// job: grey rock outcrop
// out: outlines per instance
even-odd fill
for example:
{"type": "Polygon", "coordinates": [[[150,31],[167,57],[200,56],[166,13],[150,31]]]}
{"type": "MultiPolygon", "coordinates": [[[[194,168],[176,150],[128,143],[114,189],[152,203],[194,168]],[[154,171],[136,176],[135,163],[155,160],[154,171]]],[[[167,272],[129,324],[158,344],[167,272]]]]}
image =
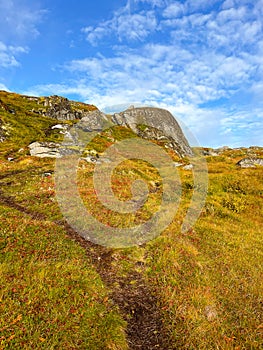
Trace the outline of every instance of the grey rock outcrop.
{"type": "Polygon", "coordinates": [[[206,156],[218,156],[219,154],[220,153],[215,150],[211,149],[204,149],[202,152],[203,155],[206,156]]]}
{"type": "Polygon", "coordinates": [[[84,116],[81,120],[77,127],[78,127],[85,131],[101,131],[106,125],[110,126],[109,120],[105,114],[98,110],[91,112],[84,116]]]}
{"type": "Polygon", "coordinates": [[[23,96],[28,100],[37,102],[37,104],[41,107],[37,108],[33,108],[30,112],[43,116],[47,116],[54,119],[62,121],[71,120],[76,120],[81,119],[87,115],[92,111],[98,109],[94,105],[90,105],[80,102],[72,101],[64,97],[54,95],[47,97],[37,97],[23,96]]]}
{"type": "Polygon", "coordinates": [[[79,147],[73,143],[67,146],[63,146],[62,147],[60,143],[48,142],[34,142],[29,145],[30,155],[33,156],[44,158],[44,157],[53,158],[60,158],[67,155],[75,154],[79,154],[80,152],[81,147],[79,147]]]}
{"type": "MultiPolygon", "coordinates": [[[[180,157],[189,156],[193,156],[193,153],[179,125],[173,116],[166,110],[148,107],[141,107],[139,108],[130,108],[122,112],[110,116],[103,113],[97,109],[93,111],[85,112],[82,116],[80,121],[70,130],[61,124],[52,126],[52,130],[58,129],[60,132],[65,134],[65,138],[62,147],[58,148],[57,144],[47,143],[34,143],[29,146],[31,155],[43,157],[62,157],[64,147],[64,154],[68,154],[70,148],[77,148],[81,149],[86,143],[85,136],[88,140],[90,131],[96,133],[116,125],[123,126],[131,129],[139,136],[146,139],[159,141],[163,143],[165,147],[173,149],[180,157]]],[[[49,113],[55,115],[57,120],[61,118],[65,119],[66,111],[69,111],[70,106],[69,102],[63,99],[61,102],[63,108],[53,104],[49,113]]]]}
{"type": "Polygon", "coordinates": [[[31,156],[34,156],[42,158],[46,157],[53,158],[58,158],[62,157],[61,153],[59,151],[59,144],[51,142],[34,142],[29,145],[30,153],[31,156]]]}
{"type": "Polygon", "coordinates": [[[223,146],[221,147],[216,149],[215,152],[219,153],[219,154],[225,151],[231,150],[232,149],[228,146],[223,146]]]}
{"type": "Polygon", "coordinates": [[[55,97],[46,98],[44,102],[44,106],[47,107],[46,116],[59,120],[69,120],[80,119],[81,117],[81,113],[74,111],[73,110],[70,103],[68,99],[62,97],[54,96],[55,97]]]}
{"type": "Polygon", "coordinates": [[[263,166],[263,159],[261,158],[243,158],[236,164],[242,168],[256,168],[258,166],[263,166]]]}
{"type": "Polygon", "coordinates": [[[130,108],[120,113],[115,113],[112,117],[113,123],[131,128],[135,133],[144,138],[158,140],[164,140],[168,147],[172,148],[179,156],[193,156],[193,153],[178,123],[170,112],[164,109],[149,107],[141,107],[137,108],[130,108]]]}

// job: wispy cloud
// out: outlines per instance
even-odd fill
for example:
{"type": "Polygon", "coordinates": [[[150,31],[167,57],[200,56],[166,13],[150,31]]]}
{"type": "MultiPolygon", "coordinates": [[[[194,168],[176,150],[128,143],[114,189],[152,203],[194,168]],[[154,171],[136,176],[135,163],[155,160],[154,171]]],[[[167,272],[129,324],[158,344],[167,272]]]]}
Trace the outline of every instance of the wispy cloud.
{"type": "Polygon", "coordinates": [[[136,0],[128,1],[126,5],[113,13],[112,17],[93,26],[87,26],[82,29],[87,41],[95,45],[108,42],[111,49],[103,51],[104,44],[100,46],[100,53],[80,59],[77,58],[65,63],[63,69],[73,77],[68,86],[64,84],[48,86],[49,90],[42,86],[35,87],[36,92],[51,91],[78,95],[83,99],[96,104],[102,109],[106,106],[123,103],[141,103],[166,107],[186,122],[206,144],[210,142],[225,143],[229,140],[237,146],[241,141],[241,131],[251,140],[260,140],[259,132],[262,115],[258,106],[260,102],[252,103],[262,94],[263,62],[263,42],[262,38],[263,12],[263,0],[227,0],[223,2],[218,0],[208,1],[187,0],[183,2],[166,0],[136,0]],[[238,107],[239,96],[246,94],[246,106],[242,98],[238,107]],[[247,132],[244,126],[247,120],[250,125],[247,132]]]}
{"type": "Polygon", "coordinates": [[[92,45],[96,45],[105,37],[113,35],[120,42],[125,40],[132,41],[142,41],[147,38],[150,33],[156,29],[157,23],[154,11],[153,10],[147,11],[141,11],[137,13],[132,13],[132,6],[129,1],[126,6],[116,11],[111,19],[106,21],[102,21],[98,26],[93,27],[89,26],[82,28],[82,32],[85,33],[87,41],[89,41],[92,45]]]}
{"type": "Polygon", "coordinates": [[[0,84],[0,90],[9,91],[9,90],[6,86],[5,84],[1,83],[0,84]]]}
{"type": "Polygon", "coordinates": [[[0,40],[7,40],[11,41],[20,40],[30,37],[31,38],[37,36],[39,33],[37,29],[37,25],[42,18],[46,11],[40,8],[38,1],[31,2],[29,1],[7,0],[0,0],[0,40]]]}
{"type": "Polygon", "coordinates": [[[113,91],[123,90],[127,94],[132,95],[135,100],[140,99],[149,99],[152,90],[158,91],[162,101],[167,99],[176,101],[180,100],[186,103],[200,104],[225,97],[229,97],[234,94],[242,87],[249,84],[251,76],[257,67],[252,63],[248,62],[244,59],[238,57],[204,52],[197,57],[192,53],[176,46],[164,45],[147,44],[137,49],[120,51],[113,57],[108,58],[101,56],[71,61],[64,67],[75,74],[79,72],[82,77],[88,76],[91,83],[99,89],[103,89],[103,94],[112,95],[113,91]]]}
{"type": "Polygon", "coordinates": [[[22,53],[27,53],[28,51],[28,49],[24,47],[19,46],[13,47],[15,46],[8,46],[4,44],[4,43],[0,41],[0,67],[5,68],[14,67],[19,66],[19,62],[17,61],[16,56],[22,53]]]}
{"type": "MultiPolygon", "coordinates": [[[[46,11],[40,8],[38,0],[33,2],[28,0],[21,1],[17,0],[0,0],[0,66],[1,80],[4,82],[9,81],[10,70],[21,66],[21,55],[26,54],[30,52],[29,45],[31,41],[39,35],[37,26],[41,21],[46,11]]],[[[8,90],[4,84],[5,90],[8,90]]]]}

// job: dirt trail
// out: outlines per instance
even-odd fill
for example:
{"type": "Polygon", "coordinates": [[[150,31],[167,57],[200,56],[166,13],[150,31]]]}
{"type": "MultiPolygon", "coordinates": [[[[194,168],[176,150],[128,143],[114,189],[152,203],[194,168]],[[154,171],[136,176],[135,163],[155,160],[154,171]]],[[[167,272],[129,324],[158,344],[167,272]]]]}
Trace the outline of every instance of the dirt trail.
{"type": "Polygon", "coordinates": [[[112,267],[113,258],[112,255],[112,250],[94,244],[85,240],[76,233],[66,222],[62,223],[69,236],[78,242],[87,252],[88,257],[91,258],[92,262],[103,281],[112,291],[111,298],[118,306],[121,314],[127,322],[127,338],[130,350],[151,350],[155,349],[164,350],[171,350],[175,349],[169,343],[168,338],[163,325],[161,311],[158,306],[158,302],[152,290],[145,280],[142,272],[133,271],[128,277],[120,277],[115,274],[112,267]]]}
{"type": "MultiPolygon", "coordinates": [[[[168,339],[163,326],[161,311],[158,306],[158,302],[152,290],[143,277],[143,266],[142,272],[134,271],[130,273],[127,277],[118,277],[114,271],[112,264],[114,259],[112,255],[112,250],[92,243],[84,239],[71,228],[66,221],[63,220],[54,222],[58,225],[63,227],[66,231],[70,238],[78,242],[86,251],[88,259],[89,258],[104,282],[112,292],[110,297],[119,308],[120,313],[127,323],[126,335],[130,350],[152,350],[156,349],[163,350],[173,350],[174,348],[169,344],[168,339]]],[[[38,220],[50,220],[44,214],[35,212],[17,203],[13,197],[9,197],[5,195],[0,190],[0,201],[5,205],[17,210],[38,220]]]]}

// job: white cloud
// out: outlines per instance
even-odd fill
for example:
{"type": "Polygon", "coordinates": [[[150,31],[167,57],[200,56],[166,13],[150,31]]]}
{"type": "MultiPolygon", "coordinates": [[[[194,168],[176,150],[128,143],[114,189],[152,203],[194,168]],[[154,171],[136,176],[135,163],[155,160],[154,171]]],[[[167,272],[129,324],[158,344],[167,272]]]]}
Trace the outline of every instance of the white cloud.
{"type": "Polygon", "coordinates": [[[86,34],[86,38],[92,45],[96,45],[98,41],[108,34],[109,30],[109,29],[107,26],[107,24],[104,24],[99,27],[94,28],[90,26],[83,28],[82,27],[82,32],[86,34]]]}
{"type": "Polygon", "coordinates": [[[0,39],[4,40],[5,38],[14,39],[23,39],[27,37],[34,37],[38,34],[37,25],[42,18],[46,11],[43,10],[38,7],[38,1],[34,2],[13,0],[0,0],[0,39]]]}
{"type": "Polygon", "coordinates": [[[28,49],[20,46],[14,47],[16,46],[8,46],[4,44],[4,43],[0,41],[0,67],[5,68],[14,67],[19,66],[19,62],[17,60],[15,56],[21,53],[27,53],[28,51],[28,49]]]}
{"type": "Polygon", "coordinates": [[[5,84],[1,83],[0,84],[0,90],[8,91],[9,93],[9,90],[5,84]]]}
{"type": "Polygon", "coordinates": [[[166,0],[130,0],[130,3],[147,3],[151,5],[153,7],[164,7],[166,4],[166,0]]]}
{"type": "Polygon", "coordinates": [[[185,49],[179,44],[171,45],[147,44],[132,50],[124,47],[111,57],[105,57],[101,55],[95,57],[71,61],[64,67],[69,71],[82,78],[84,83],[90,91],[89,99],[102,107],[116,103],[133,102],[149,102],[164,103],[168,105],[191,105],[196,106],[223,98],[229,98],[241,89],[249,88],[251,77],[255,72],[256,65],[252,58],[229,56],[211,51],[200,52],[196,53],[185,49]]]}
{"type": "Polygon", "coordinates": [[[243,110],[239,108],[231,112],[225,113],[226,117],[222,118],[220,122],[221,126],[220,128],[221,132],[221,135],[226,135],[226,140],[230,139],[233,145],[232,147],[248,146],[255,145],[262,145],[263,121],[263,114],[262,109],[255,108],[253,112],[250,110],[243,109],[243,110]]]}
{"type": "Polygon", "coordinates": [[[248,18],[248,9],[244,6],[237,8],[231,8],[223,10],[217,15],[217,20],[219,24],[223,24],[228,21],[230,20],[237,21],[241,21],[246,19],[247,16],[248,18]]]}
{"type": "Polygon", "coordinates": [[[86,33],[86,38],[91,44],[95,46],[102,39],[107,36],[115,36],[120,43],[125,40],[132,41],[141,41],[145,39],[149,34],[157,29],[157,21],[153,10],[146,11],[142,11],[135,13],[131,13],[131,4],[128,2],[126,6],[119,9],[118,11],[114,12],[113,17],[109,20],[103,21],[96,26],[95,27],[89,26],[82,28],[82,32],[86,33]]]}
{"type": "MultiPolygon", "coordinates": [[[[155,91],[142,101],[133,99],[134,95],[129,93],[132,91],[114,91],[110,94],[103,95],[92,86],[83,80],[71,86],[55,84],[51,85],[37,86],[33,89],[23,93],[36,96],[53,94],[70,95],[75,94],[88,103],[94,104],[107,112],[110,106],[118,106],[118,110],[123,110],[131,104],[153,106],[169,110],[179,122],[185,133],[190,143],[194,146],[198,145],[216,148],[225,145],[232,147],[236,147],[258,145],[262,145],[263,121],[263,113],[261,109],[249,110],[236,109],[232,111],[223,107],[211,108],[202,108],[195,105],[178,100],[166,100],[158,101],[154,95],[155,91]]],[[[144,93],[138,89],[137,93],[144,93]]]]}
{"type": "Polygon", "coordinates": [[[242,144],[241,130],[247,138],[247,143],[251,140],[261,144],[259,131],[262,115],[257,108],[261,102],[238,108],[234,106],[226,107],[228,101],[236,101],[245,91],[248,100],[259,96],[262,92],[263,62],[262,19],[259,15],[261,10],[258,5],[262,0],[253,2],[246,0],[235,1],[227,0],[223,3],[219,1],[198,1],[188,0],[183,3],[172,1],[158,1],[139,0],[128,2],[126,6],[115,12],[110,20],[101,22],[95,27],[88,26],[83,29],[88,41],[95,45],[102,40],[109,39],[113,53],[100,54],[82,59],[75,59],[65,64],[63,68],[75,78],[68,85],[61,84],[34,87],[36,93],[76,94],[88,102],[96,104],[100,109],[117,104],[132,104],[137,103],[155,105],[169,109],[190,127],[204,145],[212,145],[216,147],[225,144],[238,146],[242,144]],[[217,11],[212,9],[212,4],[222,5],[217,11]],[[148,5],[143,9],[135,7],[143,3],[148,5]],[[162,41],[157,40],[162,33],[162,41]],[[246,131],[246,121],[249,125],[246,131]],[[133,45],[128,47],[131,41],[133,45]]]}
{"type": "Polygon", "coordinates": [[[163,16],[167,18],[175,18],[181,16],[184,12],[184,8],[183,4],[178,2],[174,2],[165,8],[163,12],[163,16]]]}
{"type": "Polygon", "coordinates": [[[224,2],[221,7],[223,10],[227,9],[232,8],[236,5],[235,4],[234,0],[228,0],[224,1],[224,2]]]}
{"type": "Polygon", "coordinates": [[[28,53],[28,48],[26,44],[28,42],[39,34],[37,29],[37,25],[41,20],[46,11],[40,9],[38,5],[38,1],[33,2],[33,3],[28,0],[21,1],[17,0],[1,0],[0,3],[0,66],[2,70],[8,68],[21,66],[18,60],[19,54],[28,53]]]}

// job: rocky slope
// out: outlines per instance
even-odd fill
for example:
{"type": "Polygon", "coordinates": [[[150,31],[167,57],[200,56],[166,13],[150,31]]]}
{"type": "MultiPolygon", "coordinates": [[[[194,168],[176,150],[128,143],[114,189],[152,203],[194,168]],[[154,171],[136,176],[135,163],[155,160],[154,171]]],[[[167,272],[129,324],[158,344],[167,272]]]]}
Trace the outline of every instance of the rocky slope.
{"type": "Polygon", "coordinates": [[[126,126],[132,129],[135,133],[144,138],[148,139],[159,140],[157,141],[163,140],[166,144],[166,146],[174,150],[179,156],[192,156],[193,154],[191,149],[178,123],[172,115],[171,113],[166,110],[158,108],[144,107],[137,108],[131,107],[123,112],[114,114],[112,117],[112,121],[118,125],[126,126]]]}
{"type": "MultiPolygon", "coordinates": [[[[33,136],[27,146],[33,142],[38,148],[43,146],[47,152],[43,156],[48,156],[48,143],[42,144],[38,142],[52,142],[52,135],[63,134],[67,133],[67,127],[81,120],[83,125],[85,125],[85,131],[98,131],[102,129],[102,124],[107,120],[111,126],[117,125],[131,129],[134,133],[143,138],[159,141],[167,148],[171,148],[181,157],[194,155],[179,125],[175,119],[168,111],[161,109],[147,107],[135,108],[130,108],[122,112],[111,115],[106,115],[100,111],[93,105],[72,101],[60,96],[39,97],[25,96],[17,94],[0,91],[0,140],[2,143],[5,139],[12,138],[12,130],[17,122],[21,122],[24,126],[30,123],[32,128],[41,121],[45,121],[49,126],[43,130],[46,136],[51,136],[51,139],[45,139],[42,134],[40,137],[33,136]],[[61,124],[56,125],[52,120],[59,121],[61,124]]],[[[56,156],[55,144],[49,144],[51,148],[51,157],[56,156]]],[[[33,149],[32,154],[38,155],[33,149]]],[[[32,133],[29,129],[28,134],[32,133]]]]}

